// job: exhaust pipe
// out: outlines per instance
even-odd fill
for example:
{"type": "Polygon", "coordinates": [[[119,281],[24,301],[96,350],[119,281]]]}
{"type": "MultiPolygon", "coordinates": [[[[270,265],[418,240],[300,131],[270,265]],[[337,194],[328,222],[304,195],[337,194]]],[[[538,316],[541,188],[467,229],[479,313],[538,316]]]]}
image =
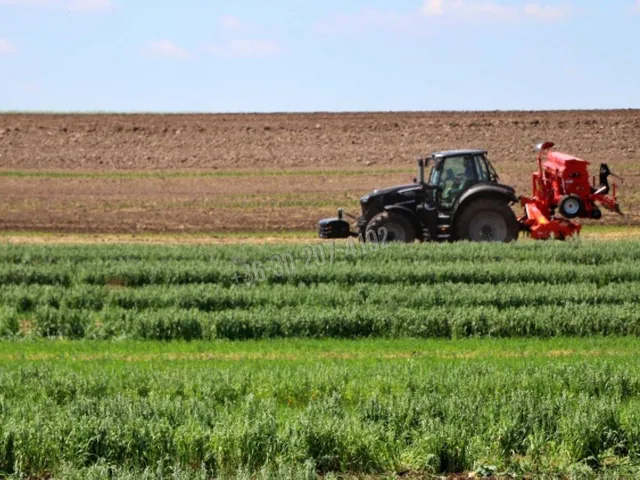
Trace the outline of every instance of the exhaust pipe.
{"type": "Polygon", "coordinates": [[[420,158],[419,160],[418,158],[418,180],[420,185],[424,185],[425,181],[425,174],[424,169],[425,165],[424,159],[420,158]]]}

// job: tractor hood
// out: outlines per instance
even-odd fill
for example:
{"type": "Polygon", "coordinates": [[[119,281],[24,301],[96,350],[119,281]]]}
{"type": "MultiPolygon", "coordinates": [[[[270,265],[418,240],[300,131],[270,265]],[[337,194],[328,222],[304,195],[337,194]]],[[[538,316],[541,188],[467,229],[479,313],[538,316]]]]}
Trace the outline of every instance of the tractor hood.
{"type": "Polygon", "coordinates": [[[376,205],[382,206],[395,204],[412,201],[421,196],[423,189],[422,185],[414,183],[412,184],[403,185],[376,190],[360,198],[360,202],[364,210],[371,206],[376,205]]]}

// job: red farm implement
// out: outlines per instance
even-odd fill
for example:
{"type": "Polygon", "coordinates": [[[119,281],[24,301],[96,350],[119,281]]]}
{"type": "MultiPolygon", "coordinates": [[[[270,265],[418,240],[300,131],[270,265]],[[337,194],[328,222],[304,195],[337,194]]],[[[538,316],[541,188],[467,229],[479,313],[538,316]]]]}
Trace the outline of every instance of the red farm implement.
{"type": "Polygon", "coordinates": [[[616,195],[616,184],[609,186],[609,176],[622,180],[611,172],[607,164],[601,164],[599,177],[600,185],[596,186],[595,176],[591,179],[588,170],[589,162],[568,154],[552,151],[554,145],[551,141],[537,145],[538,159],[538,171],[533,174],[533,190],[532,197],[521,197],[520,202],[526,212],[519,219],[522,230],[529,232],[533,239],[564,239],[580,233],[581,225],[570,221],[575,218],[600,219],[603,215],[597,204],[611,211],[621,214],[616,195]],[[556,210],[562,217],[556,216],[556,210]]]}

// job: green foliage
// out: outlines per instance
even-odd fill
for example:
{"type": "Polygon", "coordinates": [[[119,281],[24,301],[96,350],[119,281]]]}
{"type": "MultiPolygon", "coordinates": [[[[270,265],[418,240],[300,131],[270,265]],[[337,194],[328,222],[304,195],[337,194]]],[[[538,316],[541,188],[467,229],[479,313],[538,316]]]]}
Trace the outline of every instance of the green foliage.
{"type": "Polygon", "coordinates": [[[288,247],[7,246],[0,250],[0,337],[7,339],[0,344],[0,477],[49,478],[314,478],[318,475],[398,475],[412,471],[436,475],[474,471],[478,476],[513,475],[633,478],[640,474],[640,310],[640,242],[623,241],[610,244],[581,242],[492,245],[466,244],[398,246],[374,251],[358,246],[349,253],[323,245],[325,256],[312,257],[308,246],[288,247]],[[299,261],[279,272],[273,259],[289,254],[299,261]],[[361,339],[340,343],[328,338],[361,339]],[[37,338],[59,338],[54,344],[37,338]],[[464,339],[442,342],[423,339],[464,339]]]}
{"type": "Polygon", "coordinates": [[[640,347],[636,339],[575,341],[463,341],[445,342],[403,341],[338,343],[309,341],[189,344],[77,342],[3,343],[0,378],[0,472],[18,477],[102,478],[170,476],[180,471],[180,478],[313,478],[317,473],[389,475],[410,471],[435,474],[470,472],[541,476],[581,471],[586,477],[618,472],[630,478],[638,474],[638,419],[640,415],[640,347]],[[562,346],[570,353],[557,356],[562,346]]]}
{"type": "Polygon", "coordinates": [[[5,337],[11,337],[17,334],[19,330],[19,326],[18,313],[15,308],[13,308],[6,306],[2,306],[0,309],[0,336],[5,337]]]}
{"type": "Polygon", "coordinates": [[[638,335],[640,331],[640,241],[621,241],[605,246],[599,242],[525,243],[514,245],[467,244],[396,246],[373,251],[370,246],[356,246],[348,256],[343,245],[285,246],[190,246],[170,247],[134,246],[8,246],[0,252],[0,336],[31,335],[74,338],[201,339],[224,338],[234,340],[286,337],[335,338],[390,337],[448,338],[475,337],[534,337],[606,335],[638,335]],[[274,259],[288,256],[298,260],[282,272],[274,259]],[[32,325],[29,329],[16,328],[16,321],[32,325]]]}

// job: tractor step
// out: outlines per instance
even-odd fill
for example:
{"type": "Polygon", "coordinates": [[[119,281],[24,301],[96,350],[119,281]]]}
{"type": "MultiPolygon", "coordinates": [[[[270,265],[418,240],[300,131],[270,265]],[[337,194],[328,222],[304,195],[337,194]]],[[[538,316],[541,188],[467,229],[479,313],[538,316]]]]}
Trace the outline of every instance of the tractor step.
{"type": "Polygon", "coordinates": [[[439,224],[438,229],[437,240],[449,240],[451,237],[451,226],[448,224],[439,224]]]}
{"type": "Polygon", "coordinates": [[[450,234],[451,226],[448,224],[440,224],[437,228],[436,235],[434,239],[429,229],[427,228],[423,229],[423,239],[427,240],[442,241],[449,240],[451,237],[451,232],[450,234]]]}

